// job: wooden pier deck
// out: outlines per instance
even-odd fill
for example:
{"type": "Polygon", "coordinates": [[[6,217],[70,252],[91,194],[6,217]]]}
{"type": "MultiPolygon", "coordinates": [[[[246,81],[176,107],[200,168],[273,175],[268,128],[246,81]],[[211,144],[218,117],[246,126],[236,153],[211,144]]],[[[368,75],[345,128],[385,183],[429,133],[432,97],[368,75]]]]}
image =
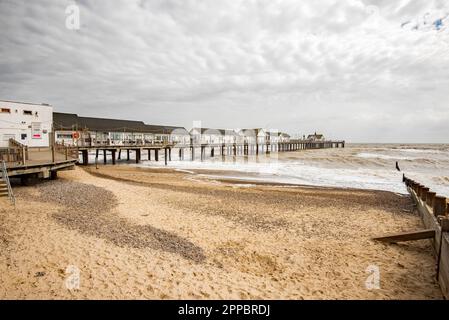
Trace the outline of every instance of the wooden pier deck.
{"type": "Polygon", "coordinates": [[[70,148],[58,146],[54,146],[53,148],[26,148],[24,147],[19,150],[12,148],[7,148],[0,154],[0,158],[6,162],[8,176],[13,177],[20,177],[26,180],[28,178],[32,176],[43,178],[56,178],[58,170],[67,170],[73,168],[78,161],[77,152],[70,148]]]}
{"type": "Polygon", "coordinates": [[[299,140],[293,140],[288,142],[257,144],[239,143],[201,144],[166,144],[154,145],[150,144],[146,145],[100,145],[82,146],[76,147],[82,158],[81,164],[86,165],[89,163],[89,151],[95,151],[95,158],[97,162],[101,155],[104,163],[106,164],[110,154],[112,164],[116,164],[116,160],[121,160],[123,156],[121,152],[126,152],[126,158],[129,162],[131,151],[135,154],[134,161],[139,164],[142,159],[143,152],[145,150],[149,161],[154,160],[159,162],[160,156],[160,152],[164,152],[164,158],[165,164],[172,160],[172,150],[177,149],[179,160],[185,160],[185,150],[190,150],[190,160],[195,160],[195,156],[199,150],[201,160],[206,159],[208,153],[212,159],[219,154],[223,157],[230,156],[244,156],[264,154],[269,154],[275,152],[285,152],[314,149],[335,148],[344,148],[346,141],[321,141],[299,140]]]}

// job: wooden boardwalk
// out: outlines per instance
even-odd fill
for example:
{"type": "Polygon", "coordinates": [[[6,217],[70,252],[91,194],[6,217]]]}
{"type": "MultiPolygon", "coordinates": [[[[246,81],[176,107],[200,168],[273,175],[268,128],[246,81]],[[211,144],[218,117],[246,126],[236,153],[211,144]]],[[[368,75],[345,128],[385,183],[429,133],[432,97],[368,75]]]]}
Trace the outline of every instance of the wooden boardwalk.
{"type": "Polygon", "coordinates": [[[33,176],[41,178],[56,178],[57,174],[57,171],[71,169],[78,161],[78,152],[72,148],[56,145],[52,147],[42,148],[31,148],[20,146],[18,150],[16,147],[7,148],[4,153],[1,154],[1,159],[6,161],[8,177],[19,176],[25,180],[28,178],[33,176]]]}

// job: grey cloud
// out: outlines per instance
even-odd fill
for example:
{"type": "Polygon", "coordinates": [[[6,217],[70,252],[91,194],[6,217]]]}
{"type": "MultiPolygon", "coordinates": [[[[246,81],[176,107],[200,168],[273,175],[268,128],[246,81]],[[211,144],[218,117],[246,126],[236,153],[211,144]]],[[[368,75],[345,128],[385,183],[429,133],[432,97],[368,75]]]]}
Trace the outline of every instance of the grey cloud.
{"type": "Polygon", "coordinates": [[[419,17],[432,10],[449,11],[448,2],[421,0],[396,2],[363,0],[343,1],[218,1],[183,0],[111,1],[76,1],[81,10],[81,30],[73,31],[65,28],[65,7],[74,1],[43,0],[33,2],[0,0],[0,98],[52,103],[57,110],[96,116],[123,117],[153,122],[191,126],[193,120],[202,120],[204,125],[222,127],[272,126],[293,133],[305,134],[316,129],[335,137],[361,141],[448,141],[449,129],[442,124],[448,121],[449,29],[415,32],[401,28],[401,22],[419,17]]]}

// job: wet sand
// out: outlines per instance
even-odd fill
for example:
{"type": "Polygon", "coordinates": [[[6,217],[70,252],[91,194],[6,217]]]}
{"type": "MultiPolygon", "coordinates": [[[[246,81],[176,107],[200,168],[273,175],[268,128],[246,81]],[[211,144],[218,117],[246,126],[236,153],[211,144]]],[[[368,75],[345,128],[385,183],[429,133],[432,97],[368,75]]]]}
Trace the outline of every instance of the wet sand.
{"type": "Polygon", "coordinates": [[[200,175],[161,169],[146,169],[127,166],[100,166],[61,172],[58,179],[27,187],[15,186],[17,205],[15,209],[2,200],[0,208],[0,298],[39,299],[275,299],[441,299],[442,295],[435,279],[435,262],[429,242],[424,240],[396,245],[387,245],[371,241],[371,237],[387,233],[422,228],[409,198],[388,192],[324,188],[297,187],[260,184],[252,186],[208,179],[200,175]],[[368,290],[365,283],[370,274],[367,269],[377,266],[380,272],[380,289],[368,290]],[[80,289],[68,289],[66,281],[74,275],[73,270],[79,270],[80,289]]]}

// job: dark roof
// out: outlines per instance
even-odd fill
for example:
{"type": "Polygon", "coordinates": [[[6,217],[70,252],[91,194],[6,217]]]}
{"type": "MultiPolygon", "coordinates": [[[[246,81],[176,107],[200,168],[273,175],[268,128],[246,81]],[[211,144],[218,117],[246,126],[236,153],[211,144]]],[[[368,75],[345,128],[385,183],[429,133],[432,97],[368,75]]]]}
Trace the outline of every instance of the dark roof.
{"type": "Polygon", "coordinates": [[[278,136],[283,135],[285,135],[289,137],[289,135],[285,133],[277,131],[272,131],[268,129],[260,128],[255,128],[253,129],[242,129],[239,131],[245,133],[243,134],[253,133],[251,132],[255,133],[255,136],[258,136],[260,131],[264,130],[268,135],[275,135],[277,134],[278,136]]]}
{"type": "Polygon", "coordinates": [[[114,132],[128,132],[151,133],[170,133],[175,130],[179,130],[180,133],[188,134],[187,130],[182,127],[155,125],[148,125],[141,121],[127,120],[111,119],[88,117],[80,117],[76,114],[54,112],[53,115],[54,130],[81,130],[86,129],[91,131],[114,132]]]}
{"type": "Polygon", "coordinates": [[[321,139],[323,136],[323,134],[318,134],[314,133],[316,134],[310,134],[309,133],[308,138],[316,138],[321,139]]]}
{"type": "MultiPolygon", "coordinates": [[[[236,135],[235,131],[231,129],[224,129],[206,128],[201,128],[201,134],[203,134],[207,131],[210,131],[207,133],[215,133],[217,132],[221,134],[222,135],[236,135]]],[[[194,130],[200,129],[198,128],[192,128],[190,132],[191,132],[194,130]]]]}

